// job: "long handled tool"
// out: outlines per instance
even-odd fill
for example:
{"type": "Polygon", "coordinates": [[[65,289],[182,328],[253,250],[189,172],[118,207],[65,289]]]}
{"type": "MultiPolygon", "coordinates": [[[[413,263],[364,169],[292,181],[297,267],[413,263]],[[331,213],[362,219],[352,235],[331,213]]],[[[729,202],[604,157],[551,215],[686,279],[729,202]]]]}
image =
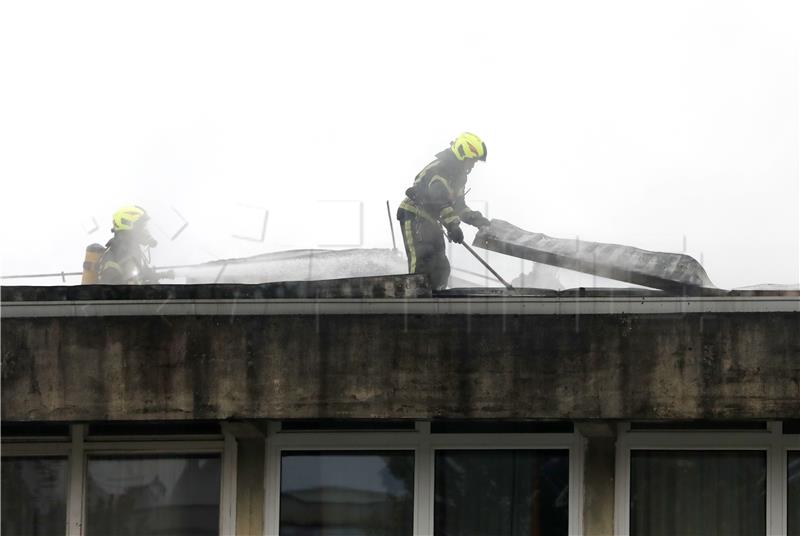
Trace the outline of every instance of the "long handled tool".
{"type": "Polygon", "coordinates": [[[486,261],[465,242],[462,242],[462,244],[483,266],[491,272],[496,279],[500,282],[509,290],[514,290],[511,284],[510,284],[501,277],[486,261]]]}
{"type": "MultiPolygon", "coordinates": [[[[485,268],[491,272],[493,276],[509,290],[514,290],[513,286],[506,281],[476,252],[465,242],[460,243],[466,248],[468,252],[472,254],[485,268]]],[[[442,231],[446,238],[447,234],[445,230],[442,231]]]]}

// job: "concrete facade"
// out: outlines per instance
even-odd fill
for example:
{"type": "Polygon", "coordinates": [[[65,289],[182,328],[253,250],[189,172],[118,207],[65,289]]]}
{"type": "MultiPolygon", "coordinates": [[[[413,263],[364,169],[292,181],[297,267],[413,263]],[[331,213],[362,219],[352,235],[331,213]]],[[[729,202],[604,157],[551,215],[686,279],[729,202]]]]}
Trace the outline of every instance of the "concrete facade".
{"type": "Polygon", "coordinates": [[[376,315],[140,316],[5,318],[2,323],[2,419],[17,421],[40,420],[82,421],[95,420],[268,418],[501,419],[724,419],[780,419],[800,412],[800,325],[796,312],[663,315],[376,315]]]}
{"type": "Polygon", "coordinates": [[[265,468],[264,451],[264,438],[252,437],[238,438],[237,461],[236,525],[238,534],[247,535],[260,535],[264,533],[264,472],[265,468]]]}
{"type": "MultiPolygon", "coordinates": [[[[789,435],[800,415],[800,307],[796,296],[670,297],[651,292],[607,294],[600,291],[477,296],[469,291],[433,296],[423,279],[380,280],[332,282],[147,288],[78,287],[70,289],[3,288],[2,317],[2,421],[30,429],[60,423],[72,425],[72,438],[56,439],[52,443],[4,438],[4,456],[67,455],[74,474],[83,475],[81,463],[86,452],[104,451],[102,441],[112,441],[120,453],[160,451],[167,442],[157,436],[95,439],[83,436],[87,423],[220,423],[222,434],[203,438],[170,438],[169,450],[218,452],[222,460],[220,534],[278,535],[281,451],[403,448],[415,452],[415,535],[433,534],[432,485],[435,448],[474,448],[559,449],[569,451],[569,533],[590,535],[627,534],[629,455],[635,448],[724,448],[733,443],[765,451],[770,469],[765,534],[785,534],[789,504],[784,487],[789,453],[800,450],[800,435],[789,435]],[[630,422],[644,422],[670,426],[689,421],[704,432],[698,433],[631,430],[630,422]],[[434,424],[445,422],[487,427],[478,433],[432,431],[434,424]],[[299,419],[319,420],[321,428],[280,428],[299,419]],[[339,431],[325,424],[344,420],[355,429],[339,431]]],[[[83,535],[80,501],[84,482],[71,479],[68,534],[83,535]]]]}

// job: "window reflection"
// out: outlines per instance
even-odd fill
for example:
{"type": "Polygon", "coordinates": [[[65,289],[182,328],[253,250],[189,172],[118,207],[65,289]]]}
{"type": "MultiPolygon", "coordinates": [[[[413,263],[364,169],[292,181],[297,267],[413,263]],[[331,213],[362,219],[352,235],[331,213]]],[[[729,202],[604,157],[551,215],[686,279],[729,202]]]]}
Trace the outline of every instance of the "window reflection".
{"type": "Polygon", "coordinates": [[[66,489],[67,462],[65,458],[17,458],[3,457],[0,470],[2,477],[2,516],[0,526],[3,535],[50,536],[66,533],[66,489]]]}
{"type": "Polygon", "coordinates": [[[414,455],[412,451],[360,451],[356,452],[283,452],[281,470],[280,536],[361,536],[397,536],[413,534],[413,499],[414,455]]]}
{"type": "Polygon", "coordinates": [[[435,501],[434,518],[435,534],[440,536],[473,535],[491,535],[495,536],[566,535],[568,530],[568,497],[569,455],[567,450],[437,450],[435,458],[435,501]]]}
{"type": "Polygon", "coordinates": [[[87,466],[87,490],[86,494],[87,532],[89,536],[179,535],[194,536],[219,534],[220,457],[216,455],[191,455],[187,456],[158,456],[90,457],[87,466]]]}
{"type": "Polygon", "coordinates": [[[655,536],[727,534],[762,535],[766,533],[766,453],[762,451],[676,451],[634,450],[631,454],[630,498],[630,532],[632,536],[642,535],[655,536]]]}

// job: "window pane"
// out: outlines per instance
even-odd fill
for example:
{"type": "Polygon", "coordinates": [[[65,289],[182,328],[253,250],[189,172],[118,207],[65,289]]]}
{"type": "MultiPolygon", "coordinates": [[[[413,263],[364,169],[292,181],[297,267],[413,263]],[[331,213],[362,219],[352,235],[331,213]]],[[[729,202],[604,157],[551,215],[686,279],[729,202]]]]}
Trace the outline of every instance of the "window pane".
{"type": "Polygon", "coordinates": [[[787,527],[789,536],[800,536],[800,451],[790,451],[788,454],[788,484],[787,489],[788,493],[787,500],[788,525],[787,527]]]}
{"type": "Polygon", "coordinates": [[[0,532],[4,535],[49,536],[66,533],[66,520],[67,460],[63,458],[13,458],[7,457],[2,459],[2,490],[2,519],[0,532]]]}
{"type": "Polygon", "coordinates": [[[567,450],[437,450],[435,458],[435,507],[434,516],[435,534],[441,536],[473,534],[478,535],[509,536],[538,534],[543,535],[566,535],[568,528],[568,505],[569,457],[567,450]]]}
{"type": "Polygon", "coordinates": [[[87,522],[87,534],[91,536],[134,535],[217,535],[219,530],[220,459],[218,455],[186,455],[180,456],[90,457],[88,461],[86,502],[87,522]]]}
{"type": "Polygon", "coordinates": [[[766,453],[762,451],[663,451],[633,450],[631,455],[630,498],[630,534],[654,536],[728,534],[757,535],[766,533],[766,453]]]}
{"type": "Polygon", "coordinates": [[[414,455],[413,451],[359,451],[341,452],[283,452],[281,464],[280,536],[342,535],[399,536],[412,534],[413,518],[414,455]]]}

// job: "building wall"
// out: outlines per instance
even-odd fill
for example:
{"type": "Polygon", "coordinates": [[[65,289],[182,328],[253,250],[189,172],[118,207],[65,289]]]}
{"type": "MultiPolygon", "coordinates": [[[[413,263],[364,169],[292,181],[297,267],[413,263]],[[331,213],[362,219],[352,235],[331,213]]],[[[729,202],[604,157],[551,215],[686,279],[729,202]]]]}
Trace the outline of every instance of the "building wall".
{"type": "Polygon", "coordinates": [[[374,524],[399,514],[408,526],[401,534],[431,535],[444,517],[435,509],[452,504],[467,523],[498,522],[473,501],[485,491],[540,499],[520,503],[518,519],[537,520],[530,532],[558,526],[557,534],[596,535],[641,533],[649,519],[678,533],[701,527],[700,533],[800,534],[800,425],[800,345],[800,320],[796,302],[773,311],[773,302],[719,301],[712,308],[679,299],[616,303],[612,300],[386,300],[217,301],[215,296],[189,300],[80,302],[2,308],[3,519],[24,530],[45,519],[68,534],[89,535],[98,518],[142,522],[130,512],[105,508],[137,504],[169,514],[160,520],[221,534],[276,535],[282,519],[374,524]],[[285,457],[313,464],[328,455],[325,470],[296,473],[326,477],[314,486],[287,487],[285,457]],[[386,464],[364,489],[348,488],[348,478],[361,473],[340,459],[344,453],[374,455],[368,464],[386,464]],[[391,474],[393,500],[381,500],[376,486],[391,474]],[[174,487],[185,502],[159,504],[174,487]],[[449,477],[455,482],[449,491],[440,485],[449,477]],[[448,477],[443,467],[459,468],[448,477]]]}
{"type": "Polygon", "coordinates": [[[583,507],[584,525],[584,535],[589,536],[606,536],[614,533],[614,500],[615,446],[615,437],[588,437],[585,449],[584,474],[584,503],[583,507]]]}
{"type": "Polygon", "coordinates": [[[264,479],[265,439],[256,437],[237,438],[238,447],[237,460],[237,493],[236,516],[236,531],[238,535],[247,536],[255,536],[264,534],[264,506],[265,502],[264,489],[264,479]]]}
{"type": "Polygon", "coordinates": [[[800,412],[800,315],[792,312],[750,313],[523,315],[476,314],[342,315],[127,316],[22,318],[2,319],[2,417],[5,421],[269,418],[369,418],[402,419],[455,418],[522,419],[780,419],[800,412]]]}

